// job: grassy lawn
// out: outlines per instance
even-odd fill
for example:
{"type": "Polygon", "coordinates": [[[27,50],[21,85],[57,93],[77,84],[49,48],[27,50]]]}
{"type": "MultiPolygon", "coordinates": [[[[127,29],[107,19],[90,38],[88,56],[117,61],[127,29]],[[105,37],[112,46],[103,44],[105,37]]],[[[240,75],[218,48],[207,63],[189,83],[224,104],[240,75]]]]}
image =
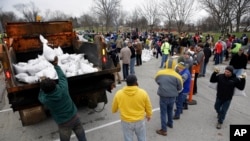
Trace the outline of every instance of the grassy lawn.
{"type": "MultiPolygon", "coordinates": [[[[218,41],[218,40],[221,35],[221,33],[217,33],[213,32],[214,33],[211,32],[209,33],[202,33],[202,34],[204,37],[208,34],[215,36],[214,37],[214,41],[218,41]]],[[[249,39],[250,37],[250,32],[233,32],[235,33],[231,33],[229,34],[234,35],[238,38],[240,38],[242,35],[243,34],[245,33],[248,37],[249,39]]]]}

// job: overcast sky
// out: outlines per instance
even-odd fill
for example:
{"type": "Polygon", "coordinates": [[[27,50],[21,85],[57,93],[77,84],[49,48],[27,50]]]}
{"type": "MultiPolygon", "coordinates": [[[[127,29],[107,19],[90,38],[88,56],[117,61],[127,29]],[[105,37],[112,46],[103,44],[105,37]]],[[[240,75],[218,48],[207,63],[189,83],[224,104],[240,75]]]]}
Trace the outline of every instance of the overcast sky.
{"type": "MultiPolygon", "coordinates": [[[[0,8],[4,11],[13,11],[19,16],[23,16],[18,12],[16,12],[13,6],[13,5],[23,3],[25,4],[31,2],[29,1],[33,1],[36,6],[41,10],[42,15],[43,17],[43,15],[47,9],[51,9],[49,10],[54,11],[59,10],[68,15],[70,15],[78,17],[84,13],[88,12],[93,4],[93,0],[0,0],[0,8]]],[[[127,11],[134,10],[136,6],[140,5],[142,3],[146,1],[144,0],[121,0],[121,4],[123,8],[123,10],[127,11]]],[[[194,17],[201,17],[198,15],[204,16],[206,12],[202,11],[197,12],[197,15],[194,17]]]]}
{"type": "MultiPolygon", "coordinates": [[[[44,14],[47,9],[50,9],[52,11],[60,10],[66,14],[71,15],[78,17],[84,12],[88,12],[90,10],[92,3],[93,5],[93,0],[0,0],[0,9],[1,7],[3,11],[13,11],[17,14],[14,8],[13,9],[13,5],[21,3],[28,3],[31,1],[33,1],[36,6],[41,10],[42,14],[44,14]]],[[[135,6],[140,4],[143,0],[122,0],[121,2],[121,6],[122,4],[124,10],[133,10],[135,6]]]]}

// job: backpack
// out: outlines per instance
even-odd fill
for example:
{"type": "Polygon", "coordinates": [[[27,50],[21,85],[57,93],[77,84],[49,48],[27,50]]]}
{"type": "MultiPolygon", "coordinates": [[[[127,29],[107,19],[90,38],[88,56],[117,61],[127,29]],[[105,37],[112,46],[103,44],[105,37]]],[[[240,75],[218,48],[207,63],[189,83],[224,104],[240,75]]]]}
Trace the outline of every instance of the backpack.
{"type": "Polygon", "coordinates": [[[117,67],[117,63],[118,65],[120,58],[119,60],[119,55],[116,50],[115,48],[114,50],[113,50],[109,52],[110,56],[113,61],[115,67],[117,67]]]}

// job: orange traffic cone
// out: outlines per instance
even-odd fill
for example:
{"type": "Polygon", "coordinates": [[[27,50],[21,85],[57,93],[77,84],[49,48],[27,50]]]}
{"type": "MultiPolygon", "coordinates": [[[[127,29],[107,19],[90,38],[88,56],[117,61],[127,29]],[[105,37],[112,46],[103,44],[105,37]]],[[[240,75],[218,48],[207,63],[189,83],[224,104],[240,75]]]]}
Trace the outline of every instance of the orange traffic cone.
{"type": "Polygon", "coordinates": [[[188,102],[189,105],[195,105],[198,103],[196,101],[192,99],[193,94],[194,80],[195,75],[195,71],[192,67],[192,74],[190,75],[192,75],[190,87],[190,90],[188,102]]]}

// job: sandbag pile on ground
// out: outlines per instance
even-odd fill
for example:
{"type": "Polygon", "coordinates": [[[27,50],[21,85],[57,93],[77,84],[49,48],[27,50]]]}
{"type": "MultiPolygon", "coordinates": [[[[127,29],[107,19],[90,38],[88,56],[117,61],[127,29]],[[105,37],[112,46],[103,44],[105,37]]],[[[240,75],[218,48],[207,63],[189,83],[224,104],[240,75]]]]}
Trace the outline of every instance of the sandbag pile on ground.
{"type": "Polygon", "coordinates": [[[69,77],[80,75],[88,73],[97,72],[98,70],[99,69],[93,67],[93,64],[88,61],[89,60],[84,59],[84,54],[73,54],[63,53],[62,49],[60,47],[52,49],[52,48],[47,45],[48,41],[42,36],[40,34],[40,39],[43,44],[43,54],[38,56],[36,59],[31,59],[26,62],[20,62],[16,64],[13,64],[16,73],[15,77],[16,77],[18,81],[28,83],[37,83],[41,77],[47,77],[53,79],[57,79],[58,77],[53,65],[48,61],[53,61],[56,55],[58,58],[58,65],[59,65],[66,76],[69,77]]]}
{"type": "Polygon", "coordinates": [[[142,51],[142,55],[141,58],[142,56],[142,61],[145,62],[147,62],[153,58],[153,50],[147,49],[143,49],[142,51]]]}

